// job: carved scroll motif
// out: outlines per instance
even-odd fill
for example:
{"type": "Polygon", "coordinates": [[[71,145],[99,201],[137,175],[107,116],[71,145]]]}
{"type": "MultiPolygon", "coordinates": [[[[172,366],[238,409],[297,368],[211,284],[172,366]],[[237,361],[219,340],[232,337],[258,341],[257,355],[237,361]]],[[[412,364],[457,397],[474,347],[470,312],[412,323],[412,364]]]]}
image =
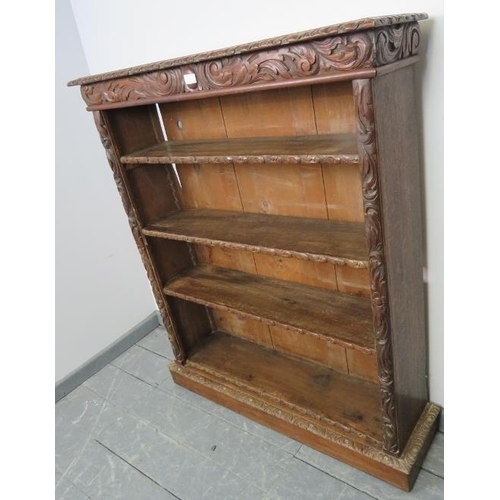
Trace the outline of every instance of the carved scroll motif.
{"type": "Polygon", "coordinates": [[[291,45],[271,51],[267,51],[230,57],[191,67],[199,80],[198,90],[206,90],[234,86],[249,85],[265,82],[303,78],[325,74],[332,71],[347,71],[368,66],[372,56],[372,46],[370,37],[365,33],[346,35],[308,43],[291,45]]]}
{"type": "Polygon", "coordinates": [[[396,454],[400,452],[399,447],[396,424],[396,413],[394,397],[394,384],[393,361],[388,296],[388,292],[383,241],[383,230],[381,214],[381,197],[379,188],[376,134],[371,79],[353,80],[353,87],[356,106],[358,135],[360,147],[360,155],[362,163],[362,189],[364,208],[366,233],[369,250],[369,259],[368,267],[370,275],[371,289],[371,299],[378,366],[378,374],[382,405],[382,416],[384,432],[384,449],[388,452],[396,454]]]}
{"type": "Polygon", "coordinates": [[[428,18],[427,14],[406,14],[366,18],[312,29],[234,46],[180,57],[138,66],[80,78],[71,81],[67,85],[86,85],[97,82],[125,77],[129,77],[144,73],[193,64],[202,61],[208,61],[250,52],[261,51],[292,44],[309,42],[317,39],[336,36],[406,23],[413,23],[428,18]]]}
{"type": "Polygon", "coordinates": [[[377,66],[386,65],[411,56],[417,55],[420,43],[420,30],[418,22],[386,27],[375,30],[376,47],[375,56],[377,66]]]}
{"type": "Polygon", "coordinates": [[[148,98],[159,98],[183,93],[185,89],[183,77],[180,68],[174,68],[161,72],[157,72],[107,81],[81,87],[82,96],[87,105],[95,105],[128,101],[138,101],[148,98]]]}
{"type": "Polygon", "coordinates": [[[192,64],[174,68],[84,85],[81,90],[84,101],[90,106],[127,101],[139,101],[145,99],[154,99],[186,93],[214,90],[230,87],[249,86],[264,83],[285,81],[348,71],[373,66],[373,34],[368,32],[347,34],[307,43],[299,43],[264,51],[236,55],[192,64]],[[194,89],[185,83],[183,73],[194,73],[197,83],[194,89]]]}
{"type": "Polygon", "coordinates": [[[142,259],[146,272],[151,284],[153,294],[155,298],[169,338],[175,358],[181,362],[185,360],[185,355],[174,326],[171,319],[165,299],[150,258],[148,250],[142,236],[135,211],[131,203],[129,195],[123,181],[122,167],[114,151],[109,131],[101,112],[93,112],[94,120],[107,156],[108,162],[111,168],[115,182],[128,218],[129,224],[134,238],[142,259]]]}
{"type": "Polygon", "coordinates": [[[145,100],[159,100],[171,96],[272,83],[315,77],[320,77],[389,64],[417,54],[420,41],[419,25],[416,21],[408,23],[343,34],[305,41],[289,39],[276,39],[274,47],[259,42],[245,46],[245,53],[238,53],[238,47],[147,65],[132,69],[130,75],[123,71],[102,75],[107,78],[82,84],[81,93],[88,106],[93,106],[145,100]],[[193,74],[196,82],[188,85],[184,80],[184,74],[193,74]]]}

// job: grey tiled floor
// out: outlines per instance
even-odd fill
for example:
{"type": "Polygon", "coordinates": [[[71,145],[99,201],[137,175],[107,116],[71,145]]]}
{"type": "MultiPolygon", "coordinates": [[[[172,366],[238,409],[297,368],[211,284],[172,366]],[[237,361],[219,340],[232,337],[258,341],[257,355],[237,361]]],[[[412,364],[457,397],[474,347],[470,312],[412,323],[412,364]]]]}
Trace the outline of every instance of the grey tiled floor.
{"type": "Polygon", "coordinates": [[[278,500],[327,500],[410,499],[435,500],[443,498],[443,464],[444,434],[437,434],[412,492],[408,494],[286,437],[251,421],[173,384],[166,366],[172,356],[163,328],[158,328],[63,399],[56,404],[56,500],[100,499],[107,500],[177,499],[188,500],[278,500]]]}

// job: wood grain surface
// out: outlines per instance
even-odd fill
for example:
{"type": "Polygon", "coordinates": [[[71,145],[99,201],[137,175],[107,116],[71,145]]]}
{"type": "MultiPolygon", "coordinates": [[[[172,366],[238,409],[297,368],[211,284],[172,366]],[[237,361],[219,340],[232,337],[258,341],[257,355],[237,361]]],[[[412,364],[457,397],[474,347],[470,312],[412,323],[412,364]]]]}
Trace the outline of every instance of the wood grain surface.
{"type": "Polygon", "coordinates": [[[318,363],[322,366],[330,368],[343,373],[349,373],[346,355],[346,350],[350,350],[341,345],[330,343],[319,337],[313,337],[297,331],[288,330],[278,325],[269,325],[273,345],[276,350],[310,361],[318,363]]]}
{"type": "Polygon", "coordinates": [[[280,256],[290,256],[300,259],[332,262],[353,267],[367,267],[367,250],[363,224],[295,217],[276,216],[250,213],[199,209],[179,211],[148,225],[142,230],[145,235],[214,246],[226,247],[280,256]]]}
{"type": "Polygon", "coordinates": [[[344,163],[358,164],[359,160],[355,134],[329,134],[327,135],[313,135],[289,137],[246,137],[233,139],[174,141],[166,141],[147,149],[143,149],[122,157],[121,161],[125,164],[210,163],[344,163]]]}
{"type": "Polygon", "coordinates": [[[180,273],[165,286],[164,291],[167,295],[193,301],[207,306],[241,313],[264,321],[270,324],[276,324],[310,334],[322,336],[333,342],[361,349],[366,352],[373,352],[374,344],[370,303],[368,299],[342,294],[306,285],[253,275],[232,270],[205,265],[200,265],[180,273]]]}
{"type": "Polygon", "coordinates": [[[269,398],[287,402],[290,406],[320,415],[326,420],[337,422],[347,427],[352,427],[379,442],[381,438],[380,411],[377,385],[351,377],[313,363],[289,357],[253,343],[217,332],[210,336],[191,353],[188,364],[212,370],[242,385],[251,386],[252,392],[264,394],[269,398]]]}
{"type": "Polygon", "coordinates": [[[416,106],[414,88],[414,67],[410,66],[383,76],[373,81],[373,88],[379,152],[379,175],[383,209],[382,214],[386,260],[388,290],[390,301],[391,340],[394,366],[394,399],[397,418],[396,422],[400,451],[404,447],[428,400],[427,371],[427,342],[425,316],[423,272],[423,252],[421,212],[420,169],[418,150],[418,132],[416,120],[416,106]],[[396,102],[398,113],[393,113],[396,102]]]}
{"type": "Polygon", "coordinates": [[[243,314],[217,309],[212,309],[212,313],[218,331],[221,331],[250,341],[267,347],[272,348],[273,344],[270,331],[268,325],[260,320],[249,317],[243,314]]]}

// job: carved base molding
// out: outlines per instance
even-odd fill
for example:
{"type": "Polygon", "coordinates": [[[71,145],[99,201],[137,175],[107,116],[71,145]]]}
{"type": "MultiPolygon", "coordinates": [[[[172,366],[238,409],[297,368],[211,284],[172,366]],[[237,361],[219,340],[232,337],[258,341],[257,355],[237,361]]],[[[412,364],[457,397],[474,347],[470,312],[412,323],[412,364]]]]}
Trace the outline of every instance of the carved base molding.
{"type": "Polygon", "coordinates": [[[194,365],[188,361],[184,366],[173,362],[169,368],[176,383],[279,432],[283,433],[305,444],[402,489],[409,491],[416,479],[421,464],[437,428],[440,407],[432,403],[427,404],[402,454],[398,457],[384,452],[380,443],[351,429],[346,429],[309,410],[302,412],[283,401],[279,401],[264,393],[256,394],[249,384],[248,388],[242,384],[212,370],[208,370],[203,367],[194,365]]]}

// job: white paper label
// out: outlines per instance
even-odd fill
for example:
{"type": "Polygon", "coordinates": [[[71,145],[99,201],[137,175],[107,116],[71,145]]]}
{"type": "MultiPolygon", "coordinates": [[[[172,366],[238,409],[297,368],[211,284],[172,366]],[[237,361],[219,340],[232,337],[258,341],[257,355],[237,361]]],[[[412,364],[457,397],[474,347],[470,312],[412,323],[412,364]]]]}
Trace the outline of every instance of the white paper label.
{"type": "Polygon", "coordinates": [[[183,75],[184,80],[186,85],[196,84],[197,82],[196,75],[193,73],[188,73],[183,75]]]}

